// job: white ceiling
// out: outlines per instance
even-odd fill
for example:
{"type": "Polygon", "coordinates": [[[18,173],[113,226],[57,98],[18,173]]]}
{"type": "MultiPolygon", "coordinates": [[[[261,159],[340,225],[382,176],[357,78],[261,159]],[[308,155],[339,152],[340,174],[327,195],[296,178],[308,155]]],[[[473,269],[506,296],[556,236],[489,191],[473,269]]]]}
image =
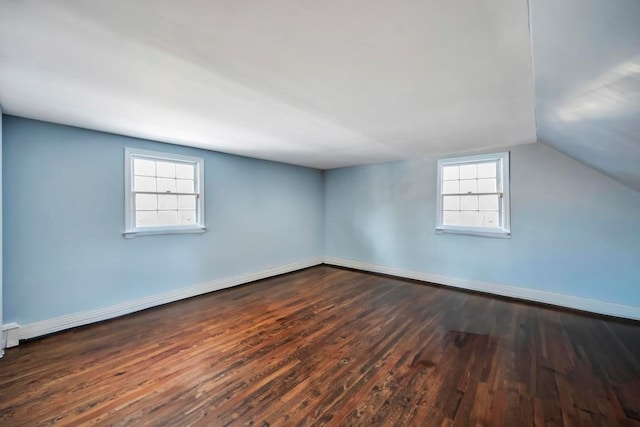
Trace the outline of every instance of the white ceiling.
{"type": "Polygon", "coordinates": [[[0,103],[8,114],[325,169],[357,164],[534,142],[536,138],[533,86],[527,0],[325,0],[321,1],[285,0],[257,1],[219,0],[121,0],[99,1],[77,0],[1,0],[0,5],[0,103]]]}
{"type": "Polygon", "coordinates": [[[635,190],[640,192],[640,0],[534,0],[532,4],[531,13],[537,111],[537,132],[540,140],[593,167],[635,190]]]}

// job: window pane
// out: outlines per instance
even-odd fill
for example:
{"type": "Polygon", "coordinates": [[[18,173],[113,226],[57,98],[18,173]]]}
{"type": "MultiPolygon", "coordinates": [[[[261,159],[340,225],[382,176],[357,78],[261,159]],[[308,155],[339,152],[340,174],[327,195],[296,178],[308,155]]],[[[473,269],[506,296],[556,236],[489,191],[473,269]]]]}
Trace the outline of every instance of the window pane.
{"type": "Polygon", "coordinates": [[[178,212],[178,216],[179,224],[182,225],[186,225],[195,224],[196,212],[195,210],[181,210],[179,211],[178,212]]]}
{"type": "Polygon", "coordinates": [[[458,211],[444,211],[443,214],[443,224],[446,225],[461,225],[460,220],[460,212],[458,211]]]}
{"type": "Polygon", "coordinates": [[[158,215],[157,211],[136,211],[136,227],[157,226],[158,224],[158,215]]]}
{"type": "Polygon", "coordinates": [[[443,181],[443,193],[446,194],[456,193],[460,193],[460,182],[456,180],[454,181],[443,181]]]}
{"type": "Polygon", "coordinates": [[[478,188],[477,187],[477,180],[473,179],[474,180],[463,180],[459,181],[460,183],[460,193],[473,193],[477,192],[478,188]]]}
{"type": "Polygon", "coordinates": [[[136,194],[135,209],[140,211],[157,210],[157,196],[152,194],[136,194]]]}
{"type": "Polygon", "coordinates": [[[460,196],[460,209],[463,210],[478,210],[478,197],[479,196],[476,195],[472,196],[460,196]]]}
{"type": "Polygon", "coordinates": [[[460,208],[460,196],[444,196],[443,199],[443,209],[446,210],[459,210],[460,208]]]}
{"type": "Polygon", "coordinates": [[[174,210],[178,208],[177,203],[177,195],[168,195],[160,194],[156,197],[158,197],[158,210],[174,210]]]}
{"type": "Polygon", "coordinates": [[[496,162],[492,162],[490,163],[486,163],[478,164],[477,166],[477,170],[478,178],[496,178],[497,164],[496,162]]]}
{"type": "Polygon", "coordinates": [[[194,181],[192,180],[178,179],[176,180],[177,186],[177,192],[180,193],[193,193],[194,191],[194,181]]]}
{"type": "Polygon", "coordinates": [[[442,226],[450,225],[462,231],[467,227],[469,231],[481,229],[495,229],[505,225],[502,221],[508,219],[508,212],[503,213],[503,209],[509,209],[501,198],[500,191],[504,191],[502,183],[507,183],[509,178],[509,171],[501,166],[508,158],[506,152],[468,157],[442,159],[444,165],[440,170],[442,182],[437,194],[441,202],[442,226]]]}
{"type": "Polygon", "coordinates": [[[499,206],[498,204],[499,200],[498,199],[498,195],[481,195],[483,196],[479,196],[479,210],[490,210],[497,211],[499,206]]]}
{"type": "Polygon", "coordinates": [[[177,211],[173,210],[169,211],[158,211],[158,224],[161,225],[177,225],[177,211]]]}
{"type": "Polygon", "coordinates": [[[495,178],[491,178],[489,179],[480,179],[476,182],[478,182],[478,192],[483,193],[496,192],[496,180],[495,178]]]}
{"type": "Polygon", "coordinates": [[[461,225],[470,226],[477,226],[478,224],[478,212],[476,211],[461,211],[460,214],[460,219],[461,225]]]}
{"type": "Polygon", "coordinates": [[[442,179],[445,180],[455,180],[459,179],[459,167],[457,166],[444,166],[442,172],[442,179]]]}
{"type": "Polygon", "coordinates": [[[176,192],[176,181],[175,179],[165,178],[158,178],[157,181],[157,190],[159,193],[176,192]]]}
{"type": "Polygon", "coordinates": [[[477,165],[475,164],[466,164],[460,166],[460,179],[475,179],[477,176],[477,165]]]}
{"type": "Polygon", "coordinates": [[[498,211],[483,211],[479,213],[479,226],[495,227],[499,227],[498,215],[498,211]]]}
{"type": "Polygon", "coordinates": [[[194,179],[194,165],[188,164],[176,164],[176,176],[177,178],[186,179],[194,179]]]}
{"type": "Polygon", "coordinates": [[[134,175],[155,176],[156,165],[154,161],[143,159],[139,159],[135,158],[134,161],[134,175]]]}
{"type": "Polygon", "coordinates": [[[195,210],[196,208],[196,196],[189,196],[182,195],[178,196],[178,209],[185,210],[195,210]]]}
{"type": "Polygon", "coordinates": [[[175,163],[157,161],[157,176],[160,177],[175,178],[176,176],[176,172],[175,163]]]}
{"type": "Polygon", "coordinates": [[[156,192],[156,178],[139,176],[134,176],[134,187],[135,191],[142,192],[156,192]]]}

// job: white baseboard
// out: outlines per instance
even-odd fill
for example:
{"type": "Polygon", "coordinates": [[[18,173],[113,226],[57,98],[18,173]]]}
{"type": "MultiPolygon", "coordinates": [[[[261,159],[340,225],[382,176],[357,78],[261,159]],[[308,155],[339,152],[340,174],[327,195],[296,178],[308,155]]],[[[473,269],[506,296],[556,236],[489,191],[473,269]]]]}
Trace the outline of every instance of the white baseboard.
{"type": "Polygon", "coordinates": [[[183,299],[231,287],[274,276],[318,265],[323,263],[323,257],[319,257],[271,268],[258,272],[214,280],[199,284],[118,304],[113,306],[80,312],[23,325],[19,329],[19,339],[29,339],[63,330],[96,322],[128,314],[145,309],[169,303],[183,299]]]}
{"type": "Polygon", "coordinates": [[[18,346],[19,342],[19,325],[16,323],[9,323],[2,326],[2,330],[4,347],[7,348],[18,346]]]}
{"type": "Polygon", "coordinates": [[[322,263],[428,282],[459,288],[542,303],[635,320],[640,320],[640,307],[630,306],[508,285],[454,278],[432,274],[378,265],[360,261],[333,257],[320,257],[288,264],[253,273],[215,280],[107,307],[62,316],[19,326],[15,323],[4,325],[2,331],[7,340],[7,347],[18,345],[18,340],[29,339],[75,327],[113,318],[160,305],[203,294],[318,265],[322,263]]]}
{"type": "Polygon", "coordinates": [[[333,257],[324,257],[325,264],[345,267],[365,271],[384,274],[459,288],[547,304],[595,313],[636,320],[640,320],[640,307],[624,305],[544,291],[501,284],[455,278],[379,265],[355,260],[333,257]]]}

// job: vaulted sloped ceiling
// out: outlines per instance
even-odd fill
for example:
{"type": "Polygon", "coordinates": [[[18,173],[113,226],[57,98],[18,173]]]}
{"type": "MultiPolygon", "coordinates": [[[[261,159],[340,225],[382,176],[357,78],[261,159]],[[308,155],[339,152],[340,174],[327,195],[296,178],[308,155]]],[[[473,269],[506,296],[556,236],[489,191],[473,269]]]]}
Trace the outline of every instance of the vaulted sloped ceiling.
{"type": "Polygon", "coordinates": [[[640,191],[640,0],[531,0],[532,40],[536,95],[537,133],[540,141],[592,166],[635,190],[640,191]]]}
{"type": "Polygon", "coordinates": [[[526,0],[404,0],[245,0],[120,0],[98,1],[74,0],[0,1],[0,102],[9,114],[321,168],[325,168],[533,142],[535,137],[534,96],[526,0]]]}
{"type": "Polygon", "coordinates": [[[636,190],[640,190],[640,0],[406,0],[273,0],[269,1],[205,0],[114,0],[105,2],[80,0],[0,0],[0,103],[8,114],[320,168],[327,168],[429,155],[495,148],[540,140],[592,166],[636,190]]]}

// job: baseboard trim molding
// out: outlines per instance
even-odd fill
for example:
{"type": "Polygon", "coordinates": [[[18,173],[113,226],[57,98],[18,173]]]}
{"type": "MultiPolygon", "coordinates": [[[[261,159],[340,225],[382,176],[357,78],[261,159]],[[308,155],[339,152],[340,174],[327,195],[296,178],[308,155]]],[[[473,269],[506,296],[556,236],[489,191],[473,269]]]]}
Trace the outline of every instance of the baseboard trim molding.
{"type": "Polygon", "coordinates": [[[208,293],[214,291],[240,285],[322,264],[323,258],[317,257],[310,259],[292,263],[252,273],[214,280],[183,288],[122,303],[113,306],[85,311],[27,324],[20,326],[18,335],[20,340],[34,338],[63,330],[117,317],[153,307],[208,293]]]}
{"type": "Polygon", "coordinates": [[[332,265],[427,282],[458,288],[546,304],[627,319],[640,320],[640,307],[630,306],[544,291],[501,284],[455,278],[380,265],[349,259],[334,257],[317,257],[252,273],[214,280],[183,288],[126,302],[108,307],[80,312],[23,325],[13,324],[4,325],[3,332],[7,340],[7,347],[18,345],[18,340],[30,339],[56,332],[121,316],[149,308],[216,291],[322,264],[332,265]]]}
{"type": "Polygon", "coordinates": [[[19,325],[16,323],[9,323],[2,326],[3,344],[5,348],[9,348],[17,346],[19,343],[19,325]]]}
{"type": "Polygon", "coordinates": [[[333,257],[324,257],[325,264],[349,268],[364,271],[383,274],[438,284],[458,288],[535,302],[599,314],[634,320],[640,320],[640,307],[624,305],[545,291],[531,289],[502,284],[456,278],[380,265],[349,259],[333,257]]]}

